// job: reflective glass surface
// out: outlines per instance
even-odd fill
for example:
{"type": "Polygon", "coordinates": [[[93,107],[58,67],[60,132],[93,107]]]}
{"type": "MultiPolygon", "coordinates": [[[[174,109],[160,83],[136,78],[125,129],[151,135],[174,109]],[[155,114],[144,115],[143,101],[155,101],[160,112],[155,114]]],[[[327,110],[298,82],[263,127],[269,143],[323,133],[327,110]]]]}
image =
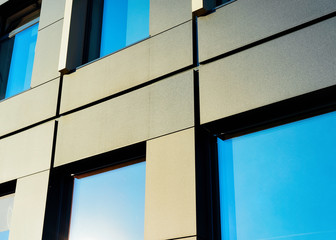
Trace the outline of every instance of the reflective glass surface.
{"type": "Polygon", "coordinates": [[[14,44],[11,61],[9,74],[6,93],[6,98],[10,97],[30,88],[31,77],[32,73],[35,53],[35,48],[37,37],[38,27],[38,23],[32,26],[19,33],[15,37],[14,44]]]}
{"type": "Polygon", "coordinates": [[[100,57],[101,57],[121,49],[125,47],[143,39],[149,36],[149,0],[105,0],[104,3],[103,14],[103,18],[101,40],[101,44],[100,57]]]}
{"type": "Polygon", "coordinates": [[[322,115],[269,129],[246,135],[223,141],[218,138],[218,145],[220,189],[221,219],[222,239],[255,240],[271,240],[275,239],[298,240],[336,240],[336,112],[322,115]]]}
{"type": "Polygon", "coordinates": [[[2,231],[4,232],[0,232],[0,240],[8,240],[9,238],[9,231],[2,231]]]}
{"type": "Polygon", "coordinates": [[[0,240],[7,240],[9,235],[10,226],[12,214],[12,210],[14,201],[14,194],[10,194],[2,197],[0,197],[0,240]]]}
{"type": "Polygon", "coordinates": [[[90,240],[94,239],[105,240],[140,240],[144,239],[144,217],[145,195],[145,174],[146,162],[142,162],[90,176],[82,178],[75,179],[73,197],[69,240],[90,240]]]}
{"type": "Polygon", "coordinates": [[[6,94],[7,84],[8,77],[9,73],[11,59],[13,46],[14,44],[14,38],[8,38],[0,42],[0,60],[1,58],[0,65],[0,100],[4,99],[6,94]]]}

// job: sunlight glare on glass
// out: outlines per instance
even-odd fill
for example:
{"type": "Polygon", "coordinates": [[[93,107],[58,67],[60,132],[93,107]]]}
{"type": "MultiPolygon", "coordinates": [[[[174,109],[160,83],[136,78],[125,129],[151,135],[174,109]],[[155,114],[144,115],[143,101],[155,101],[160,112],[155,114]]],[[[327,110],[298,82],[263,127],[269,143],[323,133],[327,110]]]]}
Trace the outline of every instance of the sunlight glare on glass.
{"type": "Polygon", "coordinates": [[[73,197],[71,219],[69,240],[97,239],[102,240],[144,240],[144,222],[145,188],[145,174],[146,162],[141,162],[135,164],[79,179],[75,179],[73,197]]]}

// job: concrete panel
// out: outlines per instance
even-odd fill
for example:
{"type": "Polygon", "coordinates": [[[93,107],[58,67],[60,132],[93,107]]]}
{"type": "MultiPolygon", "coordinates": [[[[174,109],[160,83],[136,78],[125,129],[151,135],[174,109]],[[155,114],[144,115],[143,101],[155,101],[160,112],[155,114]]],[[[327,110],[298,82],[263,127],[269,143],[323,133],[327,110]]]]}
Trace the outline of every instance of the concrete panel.
{"type": "Polygon", "coordinates": [[[7,2],[9,0],[0,0],[0,5],[1,5],[7,2]]]}
{"type": "Polygon", "coordinates": [[[212,11],[216,6],[216,0],[192,0],[192,12],[197,16],[203,15],[207,13],[208,11],[212,11]]]}
{"type": "Polygon", "coordinates": [[[148,138],[149,104],[149,89],[145,88],[100,104],[81,111],[60,118],[59,125],[56,152],[55,166],[78,160],[124,146],[141,141],[148,138]]]}
{"type": "Polygon", "coordinates": [[[13,240],[35,239],[34,240],[42,239],[42,232],[43,226],[47,192],[48,189],[49,171],[46,171],[39,173],[19,179],[18,178],[15,195],[11,227],[9,239],[13,240]]]}
{"type": "Polygon", "coordinates": [[[39,27],[39,29],[42,29],[58,21],[64,17],[65,0],[56,0],[58,1],[52,0],[43,0],[42,2],[40,18],[39,27]]]}
{"type": "Polygon", "coordinates": [[[280,1],[276,0],[239,0],[218,9],[213,13],[198,19],[199,27],[199,54],[200,62],[229,51],[290,28],[330,13],[336,10],[336,0],[322,0],[318,1],[312,0],[284,0],[280,1]]]}
{"type": "Polygon", "coordinates": [[[145,213],[145,240],[175,239],[196,234],[196,204],[195,181],[195,157],[194,128],[161,137],[147,142],[146,165],[146,190],[145,213]]]}
{"type": "Polygon", "coordinates": [[[204,123],[259,107],[336,84],[336,49],[335,45],[336,39],[336,17],[304,29],[231,56],[200,67],[200,96],[201,122],[204,123]]]}
{"type": "Polygon", "coordinates": [[[34,64],[31,83],[31,88],[51,80],[60,76],[60,74],[58,71],[58,64],[60,48],[61,34],[62,33],[63,19],[39,31],[36,46],[34,64]]]}
{"type": "Polygon", "coordinates": [[[193,101],[192,99],[193,83],[189,73],[182,73],[183,77],[177,75],[170,78],[129,93],[80,111],[61,117],[59,123],[56,153],[55,166],[61,165],[115,149],[146,140],[159,134],[166,134],[172,131],[177,131],[193,125],[193,101]],[[163,118],[161,115],[173,120],[163,121],[159,127],[159,121],[163,118]],[[157,93],[162,93],[166,90],[171,92],[160,96],[157,93]],[[175,106],[171,106],[172,101],[175,106]]]}
{"type": "Polygon", "coordinates": [[[75,108],[114,94],[140,84],[149,80],[149,41],[147,40],[139,43],[123,50],[94,62],[79,69],[75,72],[68,75],[64,75],[63,81],[61,112],[65,112],[75,108]]]}
{"type": "Polygon", "coordinates": [[[5,100],[0,103],[0,136],[7,134],[14,131],[44,120],[49,118],[55,116],[56,112],[57,100],[58,95],[59,79],[57,79],[33,89],[27,91],[13,97],[5,100]]]}
{"type": "Polygon", "coordinates": [[[192,65],[193,61],[192,50],[192,22],[190,21],[188,22],[154,37],[150,39],[150,78],[152,79],[177,70],[182,68],[188,66],[192,65]]]}
{"type": "MultiPolygon", "coordinates": [[[[64,16],[63,21],[62,34],[60,48],[60,52],[58,70],[60,71],[64,71],[67,67],[67,63],[68,55],[70,55],[69,46],[70,35],[71,19],[72,14],[73,0],[65,0],[64,16]]],[[[68,68],[67,71],[69,70],[68,68]]]]}
{"type": "Polygon", "coordinates": [[[203,1],[205,0],[192,0],[192,12],[195,12],[203,8],[203,1]]]}
{"type": "Polygon", "coordinates": [[[76,108],[119,92],[180,69],[192,65],[192,24],[189,22],[158,35],[152,38],[139,43],[94,62],[84,66],[72,73],[64,76],[64,80],[62,92],[61,112],[63,113],[76,108]]]}
{"type": "Polygon", "coordinates": [[[150,0],[150,34],[151,36],[155,35],[180,24],[192,19],[191,0],[150,0]]]}
{"type": "Polygon", "coordinates": [[[194,125],[194,102],[193,79],[193,72],[191,70],[169,78],[159,84],[154,84],[150,89],[150,136],[154,137],[175,131],[178,129],[186,128],[194,125]]]}
{"type": "Polygon", "coordinates": [[[0,160],[0,182],[5,182],[42,171],[49,169],[50,165],[54,127],[54,122],[52,121],[17,134],[0,140],[0,151],[1,155],[0,160]]]}

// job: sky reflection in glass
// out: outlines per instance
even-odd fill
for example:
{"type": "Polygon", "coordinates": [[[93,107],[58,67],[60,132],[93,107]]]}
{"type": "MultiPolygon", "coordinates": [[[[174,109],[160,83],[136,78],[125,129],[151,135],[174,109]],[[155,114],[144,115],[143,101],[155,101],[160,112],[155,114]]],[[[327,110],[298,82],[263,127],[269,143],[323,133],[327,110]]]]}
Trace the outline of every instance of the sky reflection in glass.
{"type": "Polygon", "coordinates": [[[0,232],[0,240],[8,240],[9,238],[9,231],[2,231],[4,232],[0,232]]]}
{"type": "Polygon", "coordinates": [[[9,235],[10,225],[12,215],[12,211],[14,202],[14,194],[9,194],[11,195],[6,195],[2,197],[0,197],[0,240],[8,240],[9,235]]]}
{"type": "Polygon", "coordinates": [[[101,43],[100,58],[106,55],[119,50],[125,47],[143,39],[149,37],[149,0],[105,0],[104,3],[102,28],[101,43]]]}
{"type": "Polygon", "coordinates": [[[222,240],[269,240],[274,239],[285,240],[336,240],[336,120],[336,112],[326,114],[246,135],[223,141],[218,138],[219,163],[222,240]]]}
{"type": "Polygon", "coordinates": [[[95,239],[104,240],[144,240],[144,217],[145,195],[145,174],[146,162],[141,162],[135,164],[80,179],[75,179],[74,186],[70,231],[70,240],[91,240],[95,239]]]}
{"type": "Polygon", "coordinates": [[[34,25],[17,34],[16,33],[14,44],[9,74],[6,92],[6,98],[13,96],[17,94],[30,88],[31,79],[33,67],[35,52],[35,47],[37,38],[38,28],[38,23],[34,25]]]}

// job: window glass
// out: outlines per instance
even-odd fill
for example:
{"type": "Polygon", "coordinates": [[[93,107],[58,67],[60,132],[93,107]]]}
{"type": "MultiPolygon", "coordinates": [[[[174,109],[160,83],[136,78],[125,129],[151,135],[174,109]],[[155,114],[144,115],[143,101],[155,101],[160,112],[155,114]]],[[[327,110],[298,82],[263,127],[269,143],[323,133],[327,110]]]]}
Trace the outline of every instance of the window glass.
{"type": "Polygon", "coordinates": [[[10,97],[30,88],[30,85],[32,73],[38,29],[38,23],[40,12],[41,0],[28,1],[12,0],[0,6],[0,89],[0,100],[10,97]]]}
{"type": "Polygon", "coordinates": [[[149,0],[104,0],[103,20],[102,25],[101,46],[100,57],[101,57],[125,47],[143,39],[149,36],[149,0]]]}
{"type": "Polygon", "coordinates": [[[127,239],[137,240],[144,239],[144,215],[145,193],[145,171],[146,165],[144,161],[138,163],[122,167],[105,172],[89,176],[79,176],[75,178],[74,183],[73,197],[69,239],[72,240],[89,240],[93,239],[106,240],[116,239],[120,240],[127,239]]]}
{"type": "Polygon", "coordinates": [[[14,38],[10,38],[2,41],[0,41],[0,57],[1,61],[0,62],[0,100],[5,98],[6,93],[7,83],[9,72],[13,46],[14,42],[14,38]]]}
{"type": "Polygon", "coordinates": [[[326,114],[246,135],[223,141],[218,139],[221,222],[222,239],[255,240],[285,239],[290,240],[327,240],[336,239],[336,149],[335,145],[336,129],[336,112],[326,114]]]}
{"type": "Polygon", "coordinates": [[[14,194],[10,194],[2,197],[0,197],[0,240],[8,240],[9,235],[10,225],[12,213],[13,206],[14,200],[14,194]]]}
{"type": "Polygon", "coordinates": [[[34,24],[34,25],[18,33],[15,37],[13,50],[11,59],[10,70],[7,85],[6,94],[6,98],[10,97],[30,88],[31,77],[32,75],[33,65],[35,53],[35,47],[37,38],[38,28],[38,24],[34,24]]]}
{"type": "Polygon", "coordinates": [[[9,231],[2,231],[4,232],[0,232],[0,240],[5,240],[9,239],[9,231]]]}
{"type": "Polygon", "coordinates": [[[68,72],[74,68],[110,54],[149,37],[150,0],[73,0],[73,9],[71,15],[71,31],[69,31],[69,50],[68,54],[71,56],[64,67],[61,71],[68,72]]]}

